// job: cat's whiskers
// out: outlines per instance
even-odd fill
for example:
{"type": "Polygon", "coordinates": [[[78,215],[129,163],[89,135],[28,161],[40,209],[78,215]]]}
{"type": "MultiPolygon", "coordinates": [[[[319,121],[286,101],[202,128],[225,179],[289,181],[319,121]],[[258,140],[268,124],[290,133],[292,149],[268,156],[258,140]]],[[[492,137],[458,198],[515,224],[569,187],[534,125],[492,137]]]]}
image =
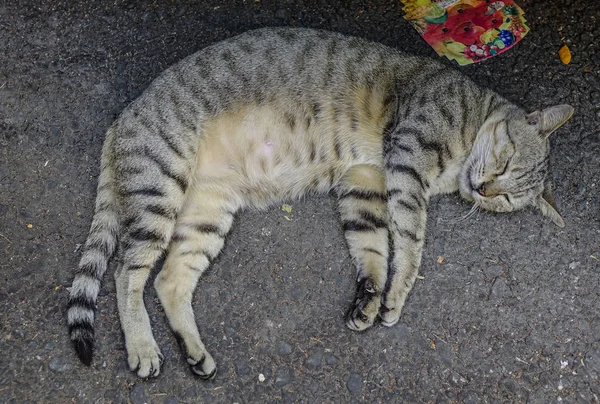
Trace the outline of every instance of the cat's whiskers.
{"type": "Polygon", "coordinates": [[[479,203],[475,202],[473,206],[471,208],[466,214],[461,217],[453,219],[447,219],[443,218],[439,219],[439,222],[444,223],[451,225],[454,225],[462,222],[468,219],[473,216],[476,212],[478,212],[480,207],[479,203]]]}

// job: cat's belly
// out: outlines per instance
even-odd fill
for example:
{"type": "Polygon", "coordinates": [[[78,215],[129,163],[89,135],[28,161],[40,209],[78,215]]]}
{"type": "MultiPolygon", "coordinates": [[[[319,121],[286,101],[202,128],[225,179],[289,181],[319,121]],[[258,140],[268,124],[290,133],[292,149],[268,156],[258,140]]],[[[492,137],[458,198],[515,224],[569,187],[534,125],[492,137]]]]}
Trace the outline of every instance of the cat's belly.
{"type": "Polygon", "coordinates": [[[204,124],[194,178],[195,187],[219,187],[237,195],[244,205],[263,207],[281,199],[298,197],[308,192],[328,192],[350,166],[357,164],[381,164],[381,136],[375,133],[352,134],[338,121],[334,122],[325,116],[316,117],[306,106],[259,106],[252,105],[241,107],[213,118],[204,124]]]}

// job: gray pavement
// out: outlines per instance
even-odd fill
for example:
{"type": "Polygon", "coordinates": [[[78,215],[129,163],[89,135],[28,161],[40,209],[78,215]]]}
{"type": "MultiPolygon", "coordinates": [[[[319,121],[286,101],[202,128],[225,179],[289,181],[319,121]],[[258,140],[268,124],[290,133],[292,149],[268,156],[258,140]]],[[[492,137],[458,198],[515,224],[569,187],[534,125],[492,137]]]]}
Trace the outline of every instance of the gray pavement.
{"type": "Polygon", "coordinates": [[[111,272],[106,278],[98,303],[96,356],[90,369],[78,362],[70,344],[65,323],[66,292],[91,220],[102,139],[113,118],[167,66],[206,45],[252,28],[277,25],[325,28],[364,37],[424,55],[437,57],[402,18],[399,1],[328,1],[327,5],[306,1],[168,1],[14,1],[0,3],[0,402],[79,403],[133,403],[392,402],[481,403],[528,402],[599,403],[600,397],[600,40],[600,2],[579,0],[518,1],[526,11],[532,32],[510,52],[461,71],[530,110],[565,102],[576,108],[575,117],[552,138],[552,170],[558,203],[567,224],[562,230],[531,209],[509,215],[480,214],[455,226],[441,221],[464,214],[470,207],[456,196],[437,198],[432,204],[421,273],[399,324],[392,328],[377,326],[363,334],[349,331],[342,317],[352,298],[354,272],[345,247],[333,200],[327,196],[292,202],[291,215],[277,207],[265,212],[241,213],[223,254],[199,285],[194,304],[203,337],[220,368],[216,379],[205,383],[190,374],[152,289],[145,294],[157,341],[166,357],[161,376],[145,382],[127,370],[111,272]],[[564,41],[572,48],[573,63],[562,66],[556,53],[564,41]]]}

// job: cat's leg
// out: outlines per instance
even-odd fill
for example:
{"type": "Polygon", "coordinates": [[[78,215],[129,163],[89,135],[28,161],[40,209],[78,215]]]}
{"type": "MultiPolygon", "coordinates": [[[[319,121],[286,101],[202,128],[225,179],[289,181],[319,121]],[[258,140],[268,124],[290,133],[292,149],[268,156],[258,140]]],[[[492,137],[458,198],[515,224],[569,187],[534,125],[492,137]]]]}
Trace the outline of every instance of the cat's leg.
{"type": "MultiPolygon", "coordinates": [[[[139,378],[159,375],[162,356],[153,336],[149,318],[143,300],[144,288],[151,270],[165,253],[174,228],[176,207],[183,200],[184,186],[175,185],[171,180],[165,181],[148,156],[132,153],[121,158],[120,176],[114,188],[119,189],[122,220],[120,224],[121,228],[118,265],[115,275],[118,309],[126,347],[128,363],[131,370],[136,371],[139,378]],[[147,182],[146,177],[153,178],[154,183],[147,182]]],[[[165,167],[163,171],[176,170],[171,167],[165,167]]]]}
{"type": "Polygon", "coordinates": [[[115,275],[118,307],[121,324],[125,339],[128,362],[130,369],[137,372],[138,377],[158,376],[160,367],[163,357],[152,333],[150,322],[143,300],[143,293],[145,285],[151,270],[164,253],[168,245],[167,241],[170,237],[173,228],[173,224],[166,223],[160,231],[148,229],[131,231],[125,234],[121,246],[120,261],[115,275]]]}
{"type": "Polygon", "coordinates": [[[200,277],[223,247],[225,236],[230,230],[237,207],[227,195],[214,189],[196,189],[188,193],[189,197],[178,218],[169,253],[162,269],[155,281],[155,287],[172,329],[180,345],[193,372],[203,379],[211,379],[216,373],[216,367],[213,358],[206,350],[199,333],[191,303],[194,290],[200,277]]]}
{"type": "Polygon", "coordinates": [[[388,216],[387,212],[384,174],[381,169],[370,165],[358,165],[349,169],[343,176],[337,189],[339,200],[339,206],[343,227],[351,256],[357,268],[357,288],[355,298],[347,314],[347,327],[358,331],[366,329],[372,325],[379,311],[382,293],[386,284],[388,248],[388,216]]]}
{"type": "Polygon", "coordinates": [[[387,283],[383,294],[380,315],[383,325],[390,326],[398,322],[404,303],[416,279],[420,265],[426,225],[428,198],[427,190],[430,185],[424,175],[425,170],[420,170],[408,165],[398,164],[392,164],[387,167],[386,179],[390,222],[389,228],[390,236],[390,257],[387,278],[387,283]]]}

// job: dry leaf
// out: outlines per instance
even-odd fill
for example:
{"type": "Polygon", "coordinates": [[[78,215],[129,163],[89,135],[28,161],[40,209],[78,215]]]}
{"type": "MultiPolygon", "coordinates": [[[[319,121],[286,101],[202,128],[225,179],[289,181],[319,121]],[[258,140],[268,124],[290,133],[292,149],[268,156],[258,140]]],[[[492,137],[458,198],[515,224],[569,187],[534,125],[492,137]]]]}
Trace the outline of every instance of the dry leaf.
{"type": "Polygon", "coordinates": [[[563,45],[558,52],[558,54],[563,64],[568,65],[571,61],[571,53],[569,48],[567,45],[563,45]]]}

